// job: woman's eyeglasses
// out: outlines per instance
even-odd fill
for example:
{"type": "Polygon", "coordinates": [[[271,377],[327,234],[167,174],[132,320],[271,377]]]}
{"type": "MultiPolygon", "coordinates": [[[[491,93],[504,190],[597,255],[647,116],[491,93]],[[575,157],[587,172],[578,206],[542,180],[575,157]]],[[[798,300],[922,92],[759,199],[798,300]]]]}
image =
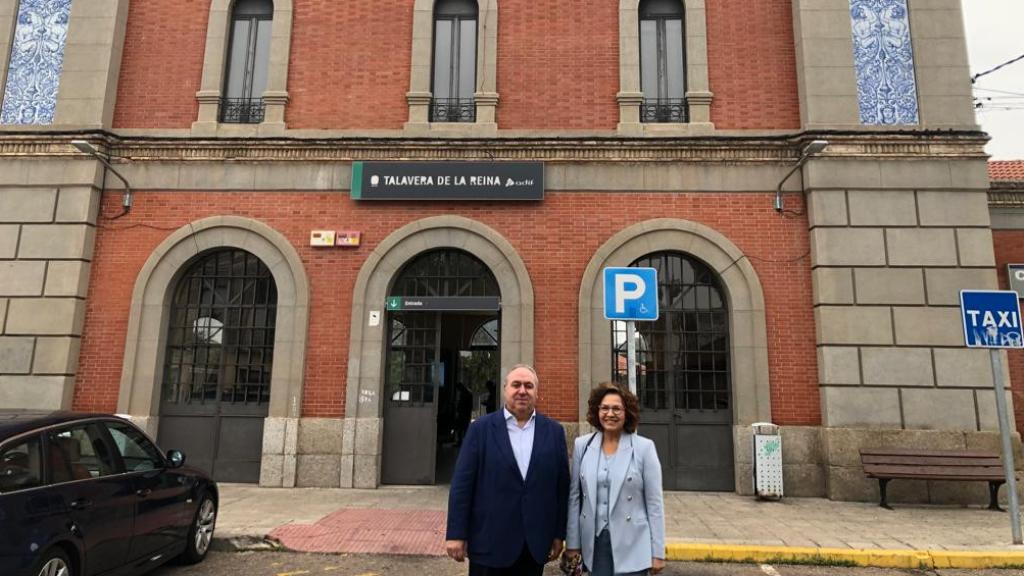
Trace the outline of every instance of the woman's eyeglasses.
{"type": "Polygon", "coordinates": [[[623,407],[619,406],[612,406],[601,405],[599,408],[599,412],[603,414],[607,414],[609,413],[618,415],[624,411],[623,407]]]}

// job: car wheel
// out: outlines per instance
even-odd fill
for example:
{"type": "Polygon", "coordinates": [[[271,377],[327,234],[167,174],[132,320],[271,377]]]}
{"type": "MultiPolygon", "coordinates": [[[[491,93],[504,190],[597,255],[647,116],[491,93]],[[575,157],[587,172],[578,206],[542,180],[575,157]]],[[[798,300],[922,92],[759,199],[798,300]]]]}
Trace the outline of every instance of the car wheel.
{"type": "Polygon", "coordinates": [[[189,531],[185,551],[181,557],[181,561],[186,564],[194,564],[203,560],[208,552],[212,541],[215,527],[217,511],[216,503],[210,496],[204,495],[201,499],[194,519],[189,531]]]}
{"type": "Polygon", "coordinates": [[[53,548],[44,555],[37,564],[37,569],[32,572],[38,576],[73,576],[70,560],[65,552],[59,548],[53,548]]]}

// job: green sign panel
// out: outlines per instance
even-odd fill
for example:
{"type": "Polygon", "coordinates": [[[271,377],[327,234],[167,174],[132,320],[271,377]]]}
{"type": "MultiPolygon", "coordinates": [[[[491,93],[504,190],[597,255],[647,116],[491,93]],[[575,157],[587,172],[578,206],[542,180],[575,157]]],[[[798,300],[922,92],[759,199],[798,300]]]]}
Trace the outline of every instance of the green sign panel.
{"type": "Polygon", "coordinates": [[[402,297],[389,297],[387,300],[387,310],[402,310],[402,297]]]}

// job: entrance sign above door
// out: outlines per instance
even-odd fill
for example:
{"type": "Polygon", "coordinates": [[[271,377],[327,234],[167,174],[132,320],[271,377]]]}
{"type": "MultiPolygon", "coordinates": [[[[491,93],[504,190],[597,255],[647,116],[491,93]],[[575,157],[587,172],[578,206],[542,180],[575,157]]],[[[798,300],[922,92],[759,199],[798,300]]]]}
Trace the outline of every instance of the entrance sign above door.
{"type": "Polygon", "coordinates": [[[500,311],[500,298],[496,297],[429,297],[389,296],[386,302],[386,308],[390,311],[500,311]]]}
{"type": "Polygon", "coordinates": [[[968,348],[1024,348],[1024,333],[1022,333],[1021,318],[1018,293],[1014,291],[974,291],[964,290],[960,292],[965,341],[968,348]]]}
{"type": "Polygon", "coordinates": [[[367,162],[357,161],[352,163],[351,198],[357,200],[473,200],[536,201],[544,198],[544,164],[539,162],[367,162]]]}
{"type": "Polygon", "coordinates": [[[617,320],[653,321],[659,319],[657,270],[653,268],[625,267],[614,268],[604,268],[604,315],[606,319],[617,320]]]}

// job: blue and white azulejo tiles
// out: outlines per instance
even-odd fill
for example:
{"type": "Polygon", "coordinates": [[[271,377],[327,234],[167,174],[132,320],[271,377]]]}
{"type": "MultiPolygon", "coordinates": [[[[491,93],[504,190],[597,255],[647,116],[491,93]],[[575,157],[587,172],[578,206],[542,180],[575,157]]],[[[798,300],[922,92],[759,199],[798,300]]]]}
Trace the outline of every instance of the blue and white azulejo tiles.
{"type": "Polygon", "coordinates": [[[67,36],[71,0],[21,0],[17,19],[0,118],[0,124],[49,124],[53,122],[67,36]]]}
{"type": "Polygon", "coordinates": [[[900,125],[915,124],[919,123],[917,93],[907,0],[850,0],[854,53],[854,63],[857,76],[860,123],[870,125],[900,125]]]}

